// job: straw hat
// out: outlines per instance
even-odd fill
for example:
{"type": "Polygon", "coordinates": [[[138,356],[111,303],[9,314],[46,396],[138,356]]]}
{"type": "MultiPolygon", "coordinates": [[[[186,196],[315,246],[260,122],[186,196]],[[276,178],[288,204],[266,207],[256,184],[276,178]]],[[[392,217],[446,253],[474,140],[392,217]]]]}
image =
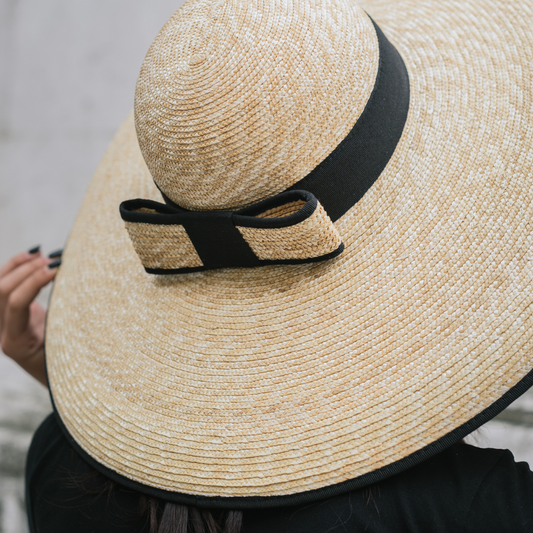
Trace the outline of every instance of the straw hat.
{"type": "Polygon", "coordinates": [[[533,352],[533,186],[533,1],[364,0],[361,8],[350,0],[189,0],[165,25],[147,54],[137,85],[134,114],[120,128],[94,176],[66,248],[50,303],[46,339],[48,374],[53,400],[65,431],[76,448],[100,471],[132,488],[173,501],[218,507],[255,507],[303,502],[363,486],[401,471],[442,450],[498,413],[532,384],[533,352]]]}

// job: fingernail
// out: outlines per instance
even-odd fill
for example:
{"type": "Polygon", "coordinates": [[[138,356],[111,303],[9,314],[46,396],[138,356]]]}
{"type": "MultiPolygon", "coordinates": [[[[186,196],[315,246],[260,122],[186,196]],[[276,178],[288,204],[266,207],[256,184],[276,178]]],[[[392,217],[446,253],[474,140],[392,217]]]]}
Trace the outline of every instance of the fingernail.
{"type": "Polygon", "coordinates": [[[61,257],[63,252],[63,249],[59,249],[55,251],[50,253],[48,256],[50,259],[55,258],[61,257]]]}
{"type": "Polygon", "coordinates": [[[49,269],[53,269],[58,267],[61,265],[62,261],[61,257],[60,259],[58,259],[49,264],[48,267],[49,269]]]}
{"type": "Polygon", "coordinates": [[[41,246],[39,245],[34,247],[30,249],[29,249],[27,253],[32,255],[38,253],[40,250],[41,246]]]}

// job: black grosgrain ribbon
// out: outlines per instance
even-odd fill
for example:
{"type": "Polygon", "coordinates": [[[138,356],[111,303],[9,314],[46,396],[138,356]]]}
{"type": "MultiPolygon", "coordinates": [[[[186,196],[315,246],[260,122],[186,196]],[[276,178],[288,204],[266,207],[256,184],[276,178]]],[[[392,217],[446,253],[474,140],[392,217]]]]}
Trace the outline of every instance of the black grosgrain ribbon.
{"type": "Polygon", "coordinates": [[[335,257],[343,251],[344,246],[335,227],[315,197],[309,191],[294,191],[285,192],[235,212],[195,212],[149,200],[136,199],[123,202],[119,209],[135,248],[147,272],[158,274],[174,274],[202,270],[232,267],[252,267],[270,264],[291,264],[323,260],[335,257]],[[177,253],[163,244],[166,238],[183,241],[177,253]],[[189,242],[195,249],[185,250],[189,242]],[[275,216],[281,207],[283,216],[275,216]],[[157,240],[164,245],[157,247],[157,240]]]}
{"type": "MultiPolygon", "coordinates": [[[[350,132],[330,154],[327,158],[302,179],[280,195],[266,201],[279,202],[283,194],[308,192],[323,207],[329,218],[329,223],[336,221],[359,201],[384,170],[393,154],[401,137],[408,114],[410,93],[408,72],[401,56],[373,20],[379,44],[379,65],[374,87],[363,112],[350,132]]],[[[306,259],[265,260],[258,258],[240,232],[235,227],[239,218],[263,208],[261,202],[249,208],[234,213],[216,212],[188,212],[178,206],[162,192],[166,205],[150,203],[153,214],[135,212],[141,207],[148,207],[148,200],[132,200],[121,205],[121,216],[126,221],[141,221],[141,214],[150,216],[142,219],[151,224],[167,224],[168,216],[185,216],[184,213],[191,213],[184,226],[202,262],[202,266],[182,269],[168,268],[144,268],[150,273],[172,273],[224,267],[252,267],[275,262],[302,262],[322,260],[338,255],[342,250],[338,249],[330,253],[318,253],[306,259]]],[[[322,234],[328,235],[327,228],[322,234]]]]}

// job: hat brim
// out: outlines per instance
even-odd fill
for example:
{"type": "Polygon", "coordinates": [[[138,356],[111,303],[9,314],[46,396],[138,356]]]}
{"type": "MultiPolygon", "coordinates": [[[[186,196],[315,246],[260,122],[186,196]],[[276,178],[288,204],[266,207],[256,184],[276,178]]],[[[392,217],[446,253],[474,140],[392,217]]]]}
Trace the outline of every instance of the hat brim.
{"type": "Polygon", "coordinates": [[[532,280],[533,150],[531,144],[533,38],[524,8],[531,10],[531,3],[466,1],[459,4],[434,0],[426,2],[363,2],[363,6],[401,53],[410,74],[411,102],[404,134],[385,170],[365,196],[335,224],[346,246],[342,256],[322,263],[211,271],[163,277],[146,274],[128,238],[118,207],[123,200],[136,197],[161,199],[139,151],[132,116],[122,125],[94,176],[67,245],[51,299],[46,334],[47,368],[54,404],[67,432],[95,463],[128,480],[177,498],[222,498],[224,502],[282,500],[365,479],[375,471],[387,476],[436,452],[493,416],[531,385],[533,362],[532,280]]]}

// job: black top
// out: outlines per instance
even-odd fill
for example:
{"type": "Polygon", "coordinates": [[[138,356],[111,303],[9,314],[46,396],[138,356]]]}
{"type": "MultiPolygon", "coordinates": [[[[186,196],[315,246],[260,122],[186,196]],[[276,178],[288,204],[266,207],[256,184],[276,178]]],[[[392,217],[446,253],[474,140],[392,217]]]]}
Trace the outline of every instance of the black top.
{"type": "MultiPolygon", "coordinates": [[[[244,511],[244,533],[338,533],[357,532],[376,533],[429,532],[478,533],[533,532],[533,474],[526,463],[516,463],[510,451],[481,448],[459,443],[430,459],[404,472],[365,489],[361,489],[311,504],[289,507],[244,511]]],[[[26,495],[31,533],[121,533],[149,533],[148,524],[137,521],[139,494],[119,486],[111,492],[103,494],[101,477],[75,453],[63,435],[54,416],[50,415],[36,431],[28,456],[26,479],[26,495]]]]}

